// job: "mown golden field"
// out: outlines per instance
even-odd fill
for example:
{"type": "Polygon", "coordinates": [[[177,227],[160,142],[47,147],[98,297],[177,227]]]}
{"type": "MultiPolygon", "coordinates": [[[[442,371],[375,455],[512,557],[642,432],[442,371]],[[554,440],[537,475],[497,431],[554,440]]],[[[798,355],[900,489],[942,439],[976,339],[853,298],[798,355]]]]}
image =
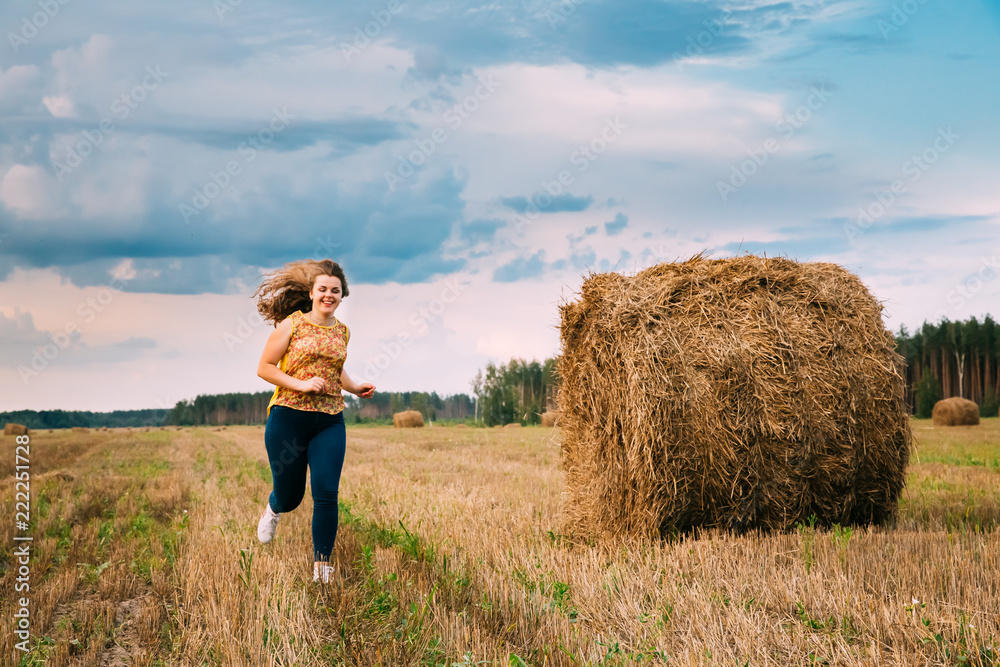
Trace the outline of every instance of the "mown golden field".
{"type": "Polygon", "coordinates": [[[312,583],[310,500],[281,520],[274,543],[260,545],[254,530],[271,485],[261,426],[31,434],[32,557],[31,566],[31,652],[14,649],[14,437],[5,438],[5,522],[0,528],[4,631],[0,637],[0,663],[27,665],[728,665],[1000,665],[1000,419],[986,419],[979,427],[933,428],[928,421],[914,421],[916,442],[897,525],[890,529],[800,527],[786,534],[735,536],[715,532],[664,542],[604,541],[564,535],[559,516],[561,481],[558,428],[348,428],[348,456],[341,485],[341,526],[335,553],[339,575],[334,585],[312,583]]]}

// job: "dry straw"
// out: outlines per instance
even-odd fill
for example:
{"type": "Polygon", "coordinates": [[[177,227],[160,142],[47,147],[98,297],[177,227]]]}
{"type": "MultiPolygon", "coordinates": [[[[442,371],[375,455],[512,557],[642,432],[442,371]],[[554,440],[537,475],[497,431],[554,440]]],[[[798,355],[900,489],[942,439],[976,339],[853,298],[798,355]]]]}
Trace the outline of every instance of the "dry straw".
{"type": "Polygon", "coordinates": [[[583,283],[580,300],[561,306],[560,409],[567,496],[565,510],[571,531],[620,535],[664,535],[701,526],[735,529],[787,529],[815,514],[821,524],[883,524],[896,516],[911,444],[908,412],[903,400],[902,358],[895,352],[894,337],[882,325],[881,306],[855,275],[836,265],[751,256],[711,261],[699,255],[685,262],[659,264],[631,277],[594,273],[583,283]]]}
{"type": "Polygon", "coordinates": [[[980,421],[979,408],[975,402],[961,397],[952,397],[935,402],[932,413],[932,421],[935,426],[979,425],[980,421]]]}
{"type": "Polygon", "coordinates": [[[424,421],[422,415],[419,411],[411,410],[393,414],[393,423],[395,428],[399,428],[424,427],[424,421]]]}
{"type": "Polygon", "coordinates": [[[13,423],[5,423],[4,434],[6,436],[15,435],[13,436],[22,435],[28,435],[30,430],[24,425],[13,423]]]}
{"type": "Polygon", "coordinates": [[[559,424],[560,414],[558,411],[547,411],[541,414],[541,426],[546,427],[553,427],[559,424]]]}

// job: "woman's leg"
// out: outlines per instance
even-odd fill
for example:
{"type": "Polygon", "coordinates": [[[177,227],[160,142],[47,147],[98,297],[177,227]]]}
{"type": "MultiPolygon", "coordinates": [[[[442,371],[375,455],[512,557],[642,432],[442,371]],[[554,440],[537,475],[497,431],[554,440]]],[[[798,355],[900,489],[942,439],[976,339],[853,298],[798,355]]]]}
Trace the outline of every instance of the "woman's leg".
{"type": "Polygon", "coordinates": [[[338,527],[338,499],[339,483],[346,450],[346,431],[342,413],[324,416],[323,427],[308,444],[308,455],[312,493],[314,505],[312,525],[315,561],[328,562],[332,553],[338,527]]]}
{"type": "Polygon", "coordinates": [[[265,430],[265,445],[268,455],[273,481],[273,490],[268,501],[272,511],[279,514],[289,512],[298,507],[304,497],[308,458],[306,453],[307,445],[309,414],[283,406],[272,406],[265,430]]]}

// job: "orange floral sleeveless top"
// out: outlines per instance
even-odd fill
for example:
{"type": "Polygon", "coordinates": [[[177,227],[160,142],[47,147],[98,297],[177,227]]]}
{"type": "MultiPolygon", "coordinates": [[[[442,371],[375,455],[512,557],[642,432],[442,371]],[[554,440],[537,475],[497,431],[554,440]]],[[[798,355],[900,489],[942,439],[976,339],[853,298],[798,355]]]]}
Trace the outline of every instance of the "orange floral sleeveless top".
{"type": "Polygon", "coordinates": [[[315,376],[325,378],[327,385],[327,393],[305,393],[277,386],[267,408],[268,415],[272,405],[281,405],[300,410],[337,414],[345,409],[345,403],[342,395],[341,378],[349,337],[349,329],[338,320],[331,327],[314,324],[302,311],[295,311],[290,316],[293,328],[288,347],[278,365],[281,370],[293,378],[305,380],[315,376]]]}

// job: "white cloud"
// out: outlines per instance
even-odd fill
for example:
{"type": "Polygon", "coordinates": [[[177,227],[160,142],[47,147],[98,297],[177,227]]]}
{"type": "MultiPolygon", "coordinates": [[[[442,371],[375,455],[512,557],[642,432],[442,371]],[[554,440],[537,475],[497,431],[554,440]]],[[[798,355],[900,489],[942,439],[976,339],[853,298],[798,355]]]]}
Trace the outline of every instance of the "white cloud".
{"type": "Polygon", "coordinates": [[[606,120],[618,117],[629,126],[621,138],[621,145],[631,152],[708,155],[742,149],[746,142],[746,133],[781,116],[781,96],[739,89],[725,84],[698,81],[678,74],[670,64],[651,69],[627,68],[596,71],[574,64],[544,67],[514,64],[485,71],[504,84],[468,121],[470,130],[486,132],[507,139],[512,135],[525,142],[536,140],[570,146],[589,140],[602,132],[606,120]]]}
{"type": "Polygon", "coordinates": [[[53,116],[60,118],[72,117],[76,115],[75,107],[71,99],[66,96],[45,96],[42,101],[45,106],[53,116]]]}
{"type": "Polygon", "coordinates": [[[114,43],[110,36],[103,34],[94,34],[78,48],[72,47],[54,52],[51,61],[53,66],[56,70],[56,86],[62,90],[72,90],[83,86],[87,80],[101,77],[107,74],[112,62],[112,52],[114,43]]]}
{"type": "Polygon", "coordinates": [[[302,119],[319,120],[349,116],[384,115],[400,102],[400,83],[413,61],[412,54],[376,41],[367,47],[360,55],[347,62],[337,45],[300,47],[277,58],[269,54],[251,57],[234,67],[226,63],[201,63],[184,71],[184,86],[165,86],[157,101],[164,112],[178,116],[217,119],[248,118],[255,122],[267,121],[275,106],[284,107],[302,119]],[[265,88],[268,95],[259,94],[265,88]]]}
{"type": "Polygon", "coordinates": [[[37,103],[37,90],[41,84],[40,69],[34,65],[15,65],[5,71],[0,68],[0,104],[4,109],[17,110],[21,107],[37,103]]]}
{"type": "Polygon", "coordinates": [[[26,218],[34,219],[47,218],[60,213],[58,183],[42,167],[13,164],[0,181],[0,202],[9,209],[26,218]]]}
{"type": "Polygon", "coordinates": [[[64,187],[69,191],[71,200],[82,218],[99,221],[103,224],[120,228],[116,223],[129,220],[137,223],[148,209],[150,203],[148,194],[152,171],[149,161],[145,158],[151,143],[147,138],[112,134],[106,136],[101,147],[95,147],[92,155],[70,175],[66,177],[64,187]]]}

